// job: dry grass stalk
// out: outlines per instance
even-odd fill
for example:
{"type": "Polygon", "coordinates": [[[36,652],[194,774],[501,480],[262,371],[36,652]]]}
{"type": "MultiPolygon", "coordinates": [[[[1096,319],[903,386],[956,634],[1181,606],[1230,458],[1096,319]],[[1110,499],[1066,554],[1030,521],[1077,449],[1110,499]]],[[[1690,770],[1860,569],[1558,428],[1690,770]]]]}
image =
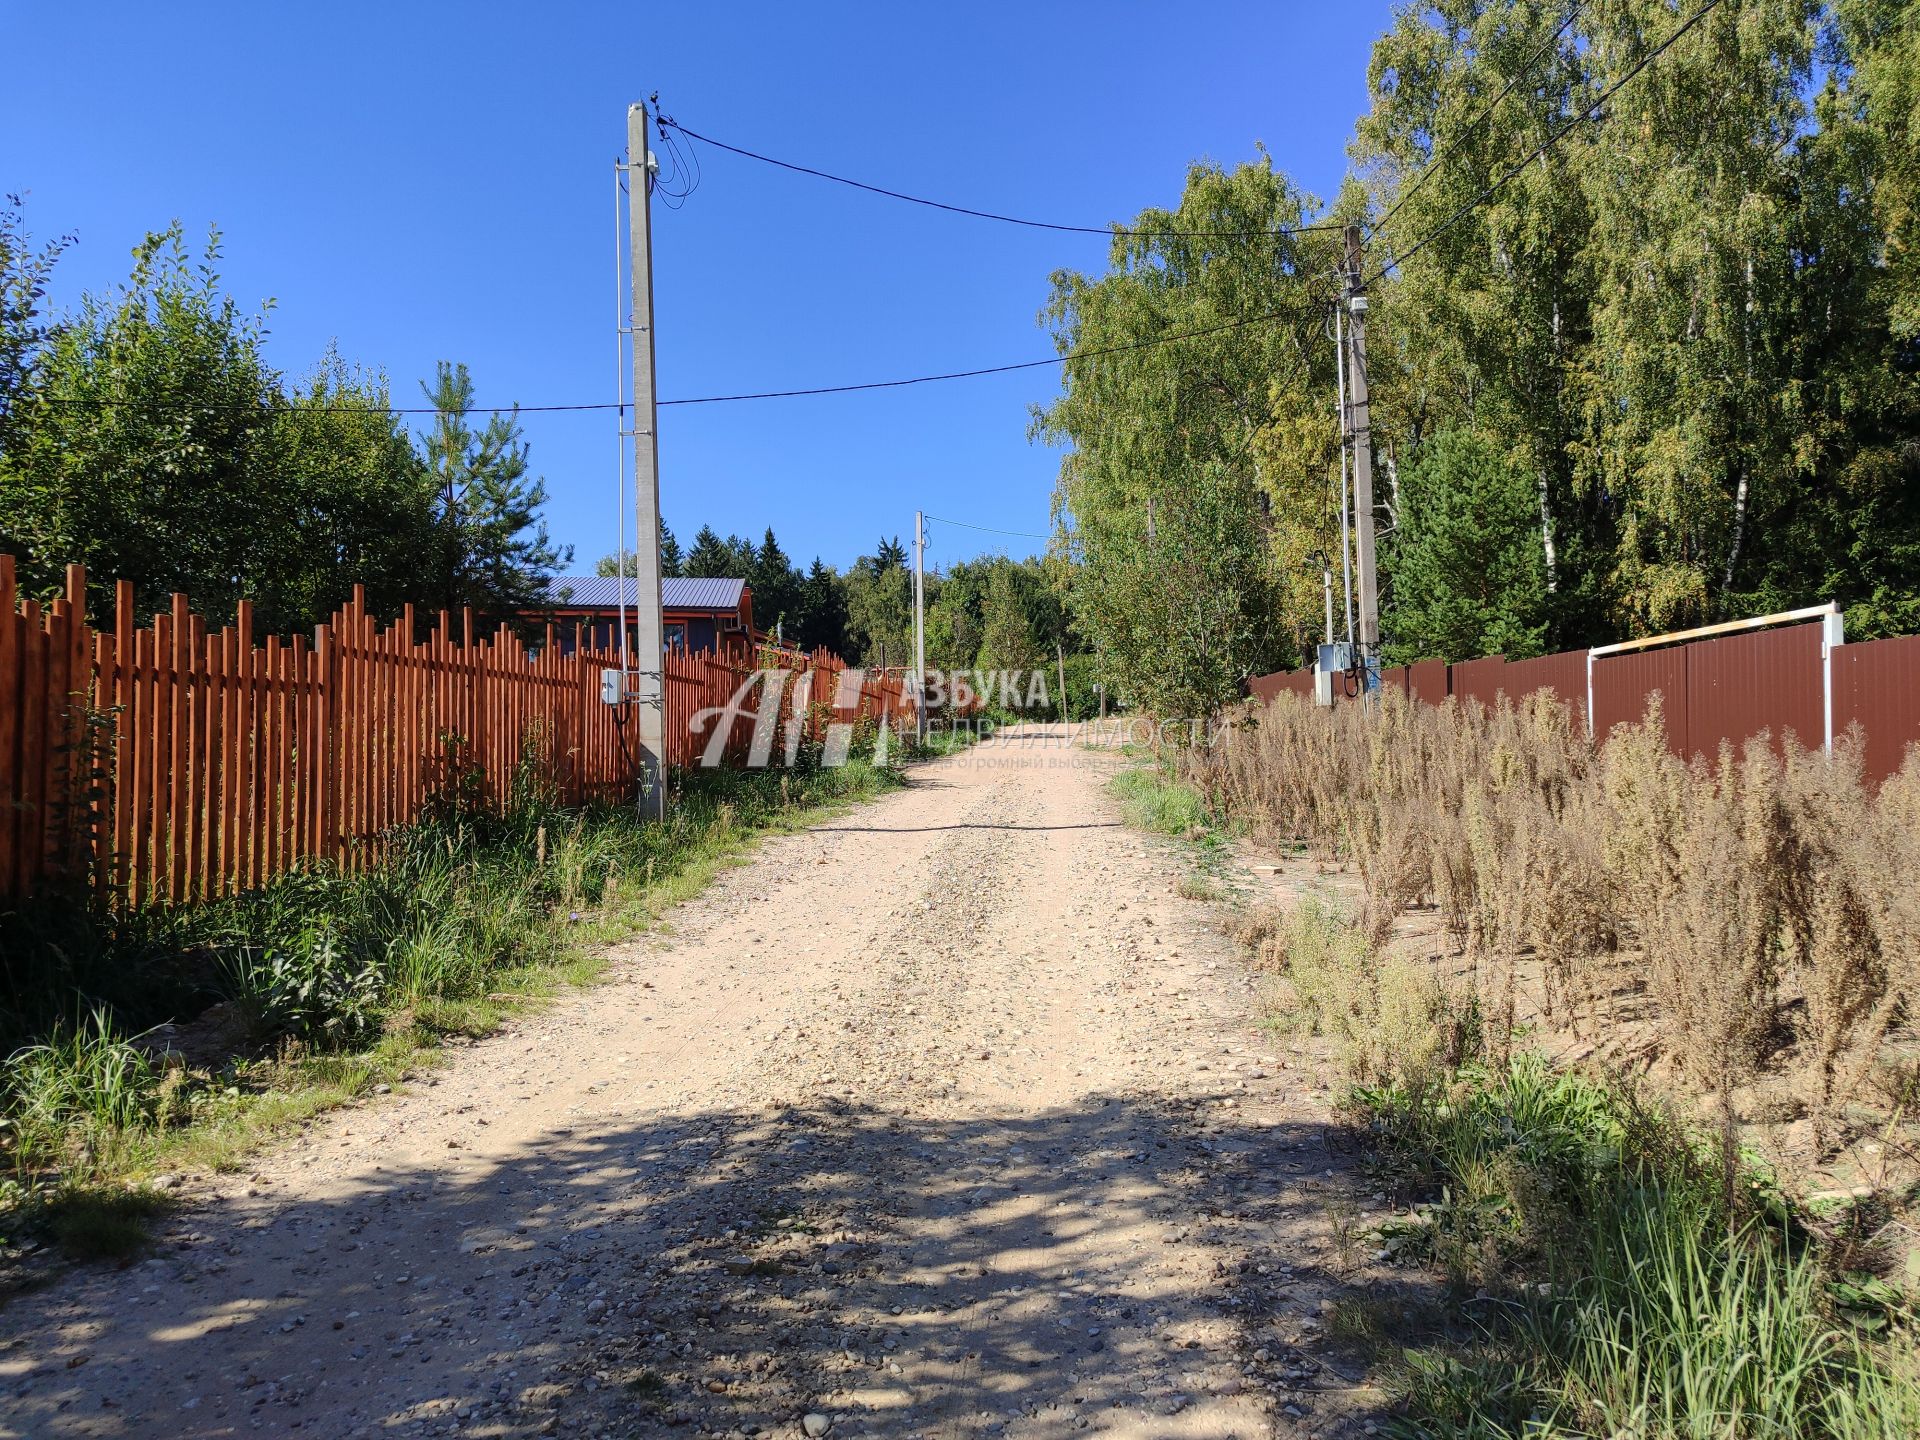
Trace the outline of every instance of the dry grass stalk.
{"type": "Polygon", "coordinates": [[[1860,783],[1856,743],[1832,757],[1760,741],[1691,768],[1670,753],[1657,696],[1643,723],[1618,727],[1598,754],[1570,709],[1541,692],[1518,704],[1410,704],[1390,692],[1371,713],[1356,704],[1320,709],[1288,695],[1255,711],[1200,761],[1208,790],[1264,840],[1302,844],[1323,860],[1354,863],[1367,889],[1361,938],[1368,967],[1349,981],[1370,992],[1357,1000],[1317,994],[1313,1005],[1378,1022],[1383,970],[1372,957],[1400,909],[1431,900],[1472,965],[1496,1038],[1513,1018],[1522,960],[1537,961],[1541,1008],[1579,1034],[1617,1029],[1616,993],[1638,990],[1649,1004],[1662,1050],[1730,1116],[1735,1085],[1758,1068],[1789,1073],[1824,1139],[1841,1139],[1847,1110],[1920,1014],[1920,750],[1876,796],[1860,783]]]}

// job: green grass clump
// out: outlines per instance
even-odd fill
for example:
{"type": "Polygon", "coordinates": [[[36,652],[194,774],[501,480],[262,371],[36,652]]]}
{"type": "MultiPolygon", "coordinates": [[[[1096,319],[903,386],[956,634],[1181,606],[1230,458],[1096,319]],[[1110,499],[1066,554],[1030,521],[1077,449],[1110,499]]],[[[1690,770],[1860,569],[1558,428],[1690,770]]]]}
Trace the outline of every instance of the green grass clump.
{"type": "Polygon", "coordinates": [[[159,1191],[106,1184],[86,1184],[59,1188],[35,1201],[35,1219],[52,1240],[70,1255],[83,1260],[124,1259],[140,1252],[148,1243],[150,1222],[170,1208],[168,1199],[159,1191]]]}
{"type": "Polygon", "coordinates": [[[1181,838],[1199,838],[1212,828],[1204,796],[1197,790],[1179,780],[1163,767],[1151,765],[1125,770],[1112,780],[1112,790],[1119,800],[1126,823],[1135,828],[1181,838]]]}
{"type": "Polygon", "coordinates": [[[1410,1221],[1384,1227],[1388,1250],[1445,1266],[1462,1294],[1471,1287],[1472,1342],[1410,1352],[1394,1381],[1402,1409],[1390,1429],[1406,1438],[1603,1435],[1861,1440],[1920,1434],[1920,1391],[1914,1388],[1912,1315],[1892,1290],[1838,1274],[1810,1231],[1764,1175],[1748,1171],[1730,1191],[1715,1148],[1600,1080],[1553,1070],[1535,1055],[1500,1068],[1465,1067],[1449,1083],[1359,1091],[1356,1100],[1381,1144],[1382,1162],[1398,1181],[1429,1197],[1410,1221]],[[1876,1314],[1858,1308],[1861,1294],[1879,1295],[1876,1314]]]}

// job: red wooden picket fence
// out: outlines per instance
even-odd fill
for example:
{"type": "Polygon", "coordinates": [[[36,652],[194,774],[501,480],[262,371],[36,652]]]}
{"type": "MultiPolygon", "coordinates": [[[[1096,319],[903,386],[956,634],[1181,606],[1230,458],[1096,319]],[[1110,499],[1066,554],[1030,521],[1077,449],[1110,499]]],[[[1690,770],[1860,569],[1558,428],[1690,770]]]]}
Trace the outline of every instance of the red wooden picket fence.
{"type": "MultiPolygon", "coordinates": [[[[619,654],[588,650],[576,626],[574,653],[564,655],[549,624],[545,644],[530,648],[508,627],[477,637],[473,612],[439,613],[424,639],[412,606],[385,628],[366,612],[363,591],[312,635],[254,643],[250,604],[241,602],[233,624],[212,632],[182,594],[141,628],[129,582],[119,582],[111,632],[88,624],[85,570],[69,566],[64,596],[45,606],[17,599],[13,557],[0,554],[0,896],[18,898],[87,878],[109,904],[177,903],[242,893],[309,859],[358,867],[378,856],[384,834],[418,819],[457,776],[487,805],[502,806],[525,766],[566,803],[632,797],[637,774],[631,707],[602,703],[600,671],[620,666],[619,654]]],[[[866,715],[896,725],[911,715],[911,690],[903,674],[851,670],[827,651],[766,656],[788,674],[780,701],[781,719],[798,716],[812,738],[866,715]]],[[[673,651],[664,656],[667,763],[699,764],[720,709],[736,696],[761,656],[673,651]]],[[[737,765],[747,756],[762,680],[723,740],[724,760],[737,765]]]]}

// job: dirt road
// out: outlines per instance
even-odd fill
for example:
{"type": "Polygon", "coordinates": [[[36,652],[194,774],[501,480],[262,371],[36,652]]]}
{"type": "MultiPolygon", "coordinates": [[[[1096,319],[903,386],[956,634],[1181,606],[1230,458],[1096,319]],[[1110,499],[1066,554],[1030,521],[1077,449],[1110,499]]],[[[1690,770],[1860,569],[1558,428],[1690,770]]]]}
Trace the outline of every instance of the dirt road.
{"type": "Polygon", "coordinates": [[[910,788],[800,835],[774,839],[655,934],[618,951],[610,980],[521,1021],[399,1092],[326,1116],[243,1175],[197,1180],[155,1255],[124,1269],[88,1268],[0,1310],[0,1434],[41,1436],[414,1435],[693,1435],[1241,1437],[1361,1433],[1368,1397],[1319,1338],[1351,1190],[1314,1073],[1256,1027],[1255,983],[1207,905],[1174,892],[1191,862],[1175,847],[1122,829],[1103,786],[1117,760],[1032,729],[913,772],[910,788]]]}

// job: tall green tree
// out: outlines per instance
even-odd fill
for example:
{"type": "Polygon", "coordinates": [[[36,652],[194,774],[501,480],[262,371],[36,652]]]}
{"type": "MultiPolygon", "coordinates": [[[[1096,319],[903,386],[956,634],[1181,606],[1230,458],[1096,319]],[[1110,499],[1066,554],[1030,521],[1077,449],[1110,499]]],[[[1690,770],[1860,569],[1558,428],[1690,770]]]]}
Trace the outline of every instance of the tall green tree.
{"type": "Polygon", "coordinates": [[[912,578],[906,567],[906,551],[897,539],[882,538],[874,554],[859,556],[844,578],[848,623],[848,639],[861,664],[897,666],[912,663],[912,578]]]}
{"type": "Polygon", "coordinates": [[[756,627],[771,632],[778,626],[782,634],[791,640],[798,633],[803,579],[779,544],[772,529],[768,527],[745,572],[753,593],[753,610],[756,627]]]}
{"type": "Polygon", "coordinates": [[[1331,430],[1332,350],[1324,338],[1333,250],[1327,236],[1292,233],[1316,208],[1264,159],[1229,172],[1206,164],[1191,168],[1179,208],[1144,210],[1114,242],[1106,275],[1057,272],[1044,318],[1066,360],[1060,397],[1035,415],[1034,435],[1064,449],[1054,503],[1071,565],[1066,581],[1076,624],[1131,702],[1169,714],[1207,714],[1236,697],[1245,678],[1293,659],[1318,606],[1304,563],[1304,552],[1326,542],[1332,515],[1321,474],[1293,459],[1288,436],[1312,428],[1311,413],[1331,430]],[[1185,331],[1192,338],[1146,344],[1185,331]]]}
{"type": "Polygon", "coordinates": [[[1434,657],[1454,661],[1501,653],[1515,660],[1541,653],[1547,626],[1546,564],[1538,535],[1537,489],[1524,461],[1516,462],[1484,435],[1453,428],[1430,438],[1401,473],[1399,523],[1382,557],[1391,581],[1391,603],[1383,618],[1383,631],[1392,637],[1384,650],[1390,664],[1434,657]]]}
{"type": "Polygon", "coordinates": [[[807,571],[801,590],[799,614],[792,641],[803,648],[823,647],[844,657],[848,647],[849,618],[844,581],[817,556],[807,571]]]}
{"type": "Polygon", "coordinates": [[[1590,97],[1578,27],[1567,23],[1568,6],[1520,0],[1442,0],[1428,7],[1404,7],[1374,47],[1369,70],[1374,105],[1358,122],[1352,155],[1381,223],[1370,237],[1369,266],[1414,249],[1374,291],[1368,354],[1384,533],[1398,523],[1399,478],[1431,435],[1457,425],[1495,435],[1535,486],[1535,538],[1564,639],[1571,643],[1603,629],[1615,513],[1599,490],[1577,477],[1573,450],[1583,420],[1574,367],[1590,341],[1594,280],[1587,241],[1591,220],[1576,147],[1560,145],[1492,189],[1590,97]]]}
{"type": "Polygon", "coordinates": [[[493,412],[478,430],[471,423],[473,386],[466,365],[441,361],[432,385],[421,385],[436,413],[424,440],[425,462],[436,492],[439,570],[437,588],[448,608],[470,605],[487,615],[506,616],[545,604],[549,577],[572,557],[570,547],[555,547],[539,512],[548,499],[544,481],[529,474],[528,449],[522,439],[516,413],[493,412]]]}
{"type": "Polygon", "coordinates": [[[392,617],[408,602],[430,603],[436,598],[421,591],[420,557],[435,553],[434,482],[423,459],[395,415],[386,378],[351,367],[331,350],[304,383],[291,391],[276,414],[278,480],[274,520],[260,539],[259,557],[246,576],[245,590],[255,599],[257,620],[264,631],[284,633],[305,628],[349,600],[356,584],[363,585],[372,611],[392,617]]]}
{"type": "MultiPolygon", "coordinates": [[[[663,517],[659,521],[660,574],[664,579],[682,574],[683,557],[679,543],[663,517]]],[[[596,562],[595,575],[602,577],[614,577],[624,574],[630,576],[634,574],[635,558],[632,549],[624,549],[603,556],[596,562]]]]}
{"type": "Polygon", "coordinates": [[[745,578],[757,557],[757,548],[749,541],[735,534],[723,538],[709,525],[702,525],[683,561],[683,574],[694,577],[721,578],[745,578]]]}
{"type": "Polygon", "coordinates": [[[1834,598],[1848,605],[1852,633],[1867,635],[1920,620],[1909,600],[1920,580],[1912,352],[1901,347],[1903,240],[1916,174],[1911,143],[1916,45],[1911,7],[1891,0],[1726,0],[1608,99],[1599,117],[1536,157],[1537,147],[1670,38],[1691,13],[1657,0],[1568,8],[1525,0],[1440,0],[1401,11],[1373,51],[1373,106],[1358,128],[1353,154],[1380,222],[1369,243],[1378,262],[1401,258],[1374,290],[1374,439],[1390,480],[1435,433],[1463,425],[1491,438],[1537,485],[1537,532],[1550,593],[1548,645],[1565,646],[1834,598]]]}
{"type": "Polygon", "coordinates": [[[969,669],[978,665],[985,624],[986,595],[993,565],[989,560],[959,561],[941,572],[935,593],[927,602],[926,625],[927,662],[932,669],[969,669]]]}
{"type": "MultiPolygon", "coordinates": [[[[13,417],[15,408],[29,393],[50,332],[43,305],[50,276],[62,253],[74,242],[68,235],[36,247],[27,228],[22,197],[10,194],[0,198],[0,458],[15,448],[13,417]]],[[[5,518],[0,516],[0,543],[5,539],[5,518]]]]}
{"type": "Polygon", "coordinates": [[[248,315],[219,287],[219,234],[193,253],[178,223],[136,246],[131,278],[110,295],[90,295],[48,336],[35,361],[32,385],[10,406],[8,448],[0,461],[0,519],[29,590],[51,591],[67,562],[84,562],[101,590],[93,598],[96,611],[110,599],[105,587],[116,577],[132,580],[141,610],[163,609],[171,592],[183,591],[211,615],[228,614],[252,578],[265,573],[266,556],[285,517],[279,479],[278,378],[262,355],[265,310],[248,315]]]}
{"type": "Polygon", "coordinates": [[[983,617],[980,646],[975,664],[983,669],[1029,671],[1042,667],[1051,647],[1036,621],[1035,606],[1019,568],[1009,562],[991,566],[982,605],[983,617]]]}

